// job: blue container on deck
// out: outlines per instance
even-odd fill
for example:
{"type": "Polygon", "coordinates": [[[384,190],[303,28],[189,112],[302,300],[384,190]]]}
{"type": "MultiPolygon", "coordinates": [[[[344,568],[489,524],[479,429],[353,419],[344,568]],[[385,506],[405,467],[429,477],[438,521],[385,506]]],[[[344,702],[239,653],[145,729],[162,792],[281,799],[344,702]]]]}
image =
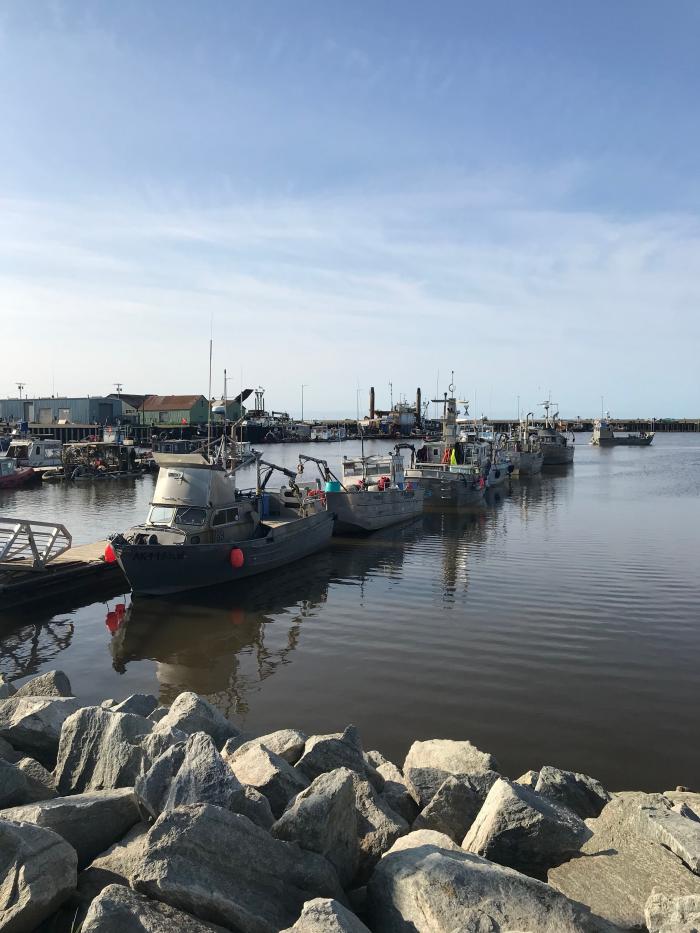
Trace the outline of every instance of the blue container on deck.
{"type": "Polygon", "coordinates": [[[268,518],[270,514],[270,497],[268,493],[263,493],[260,497],[260,518],[263,519],[268,518]]]}
{"type": "Polygon", "coordinates": [[[327,481],[325,484],[325,493],[336,492],[340,492],[342,488],[340,482],[336,481],[327,481]]]}

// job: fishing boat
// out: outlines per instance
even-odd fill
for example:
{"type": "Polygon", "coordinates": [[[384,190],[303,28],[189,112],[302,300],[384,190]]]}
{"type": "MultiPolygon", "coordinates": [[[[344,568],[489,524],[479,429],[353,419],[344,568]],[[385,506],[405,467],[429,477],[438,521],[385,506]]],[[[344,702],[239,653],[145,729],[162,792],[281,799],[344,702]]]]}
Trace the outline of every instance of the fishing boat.
{"type": "Polygon", "coordinates": [[[475,425],[471,430],[464,430],[459,437],[475,445],[487,445],[484,447],[477,447],[478,460],[482,466],[482,474],[485,479],[487,489],[494,488],[507,482],[516,471],[519,463],[519,451],[504,432],[496,432],[493,426],[482,421],[479,426],[475,425]]]}
{"type": "Polygon", "coordinates": [[[393,453],[355,457],[343,457],[341,481],[329,468],[327,461],[303,455],[299,458],[298,474],[302,474],[305,462],[313,462],[319,467],[324,485],[322,491],[328,510],[335,514],[335,533],[364,533],[379,530],[414,518],[421,513],[423,508],[424,492],[417,483],[406,480],[404,462],[400,449],[411,445],[397,445],[393,453]]]}
{"type": "Polygon", "coordinates": [[[536,437],[539,442],[543,457],[543,467],[567,465],[573,463],[575,448],[573,434],[570,441],[557,425],[558,411],[550,418],[549,411],[552,405],[551,401],[547,399],[541,404],[545,411],[545,417],[544,426],[536,429],[536,437]]]}
{"type": "Polygon", "coordinates": [[[611,425],[609,411],[607,417],[598,419],[594,423],[593,432],[590,443],[596,446],[606,447],[613,446],[648,446],[653,442],[655,432],[645,432],[616,434],[611,425]]]}
{"type": "Polygon", "coordinates": [[[54,470],[61,467],[62,461],[61,457],[62,445],[61,441],[52,437],[25,437],[13,436],[5,453],[0,456],[14,459],[18,467],[31,467],[39,476],[45,471],[54,470]]]}
{"type": "Polygon", "coordinates": [[[454,386],[451,382],[449,396],[446,392],[442,400],[443,408],[441,440],[427,441],[417,450],[409,468],[405,472],[405,479],[417,483],[425,490],[426,506],[466,507],[480,504],[483,500],[486,480],[483,474],[479,450],[471,443],[459,440],[457,434],[457,400],[454,396],[454,386]]]}
{"type": "Polygon", "coordinates": [[[528,412],[524,422],[520,421],[516,443],[520,453],[516,472],[520,476],[532,476],[541,473],[544,460],[544,456],[539,438],[536,433],[531,430],[530,423],[530,416],[534,417],[534,412],[528,412]]]}
{"type": "Polygon", "coordinates": [[[28,484],[39,478],[32,467],[18,466],[14,458],[4,456],[0,458],[0,489],[4,489],[17,488],[28,484]]]}
{"type": "Polygon", "coordinates": [[[159,470],[147,521],[111,538],[105,553],[107,561],[118,561],[135,595],[165,595],[193,589],[230,583],[283,566],[307,556],[329,543],[333,528],[333,517],[319,497],[308,496],[295,485],[296,473],[262,460],[259,453],[229,470],[224,450],[217,456],[197,452],[186,454],[154,454],[159,470]],[[256,463],[257,481],[255,490],[241,491],[236,485],[236,471],[252,462],[256,463]],[[267,483],[277,470],[290,478],[289,488],[278,493],[267,491],[267,483]]]}

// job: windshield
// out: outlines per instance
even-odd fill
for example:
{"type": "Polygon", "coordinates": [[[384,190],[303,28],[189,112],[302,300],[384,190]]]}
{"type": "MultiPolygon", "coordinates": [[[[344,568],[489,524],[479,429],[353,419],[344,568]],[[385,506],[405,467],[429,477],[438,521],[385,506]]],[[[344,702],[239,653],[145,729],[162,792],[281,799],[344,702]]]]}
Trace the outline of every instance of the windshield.
{"type": "Polygon", "coordinates": [[[202,508],[192,507],[184,507],[152,506],[149,518],[149,524],[154,525],[172,525],[203,526],[206,521],[206,510],[202,508]]]}
{"type": "Polygon", "coordinates": [[[152,506],[149,518],[149,523],[155,525],[169,525],[172,521],[176,510],[172,507],[160,506],[152,506]]]}

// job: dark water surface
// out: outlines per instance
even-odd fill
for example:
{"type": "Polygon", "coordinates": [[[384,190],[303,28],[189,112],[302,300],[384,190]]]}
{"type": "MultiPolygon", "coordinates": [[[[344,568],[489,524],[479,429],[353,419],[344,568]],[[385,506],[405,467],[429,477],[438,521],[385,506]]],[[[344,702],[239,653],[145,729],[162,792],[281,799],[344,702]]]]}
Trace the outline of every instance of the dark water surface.
{"type": "MultiPolygon", "coordinates": [[[[700,655],[700,435],[658,435],[650,449],[594,449],[580,435],[573,469],[517,482],[477,514],[427,514],[412,523],[365,538],[335,540],[332,548],[284,571],[218,591],[187,594],[168,600],[131,600],[127,594],[69,611],[33,610],[0,617],[0,671],[15,679],[58,666],[67,672],[79,696],[87,702],[143,691],[158,694],[165,703],[185,689],[204,694],[244,729],[259,732],[295,725],[310,733],[336,731],[352,721],[360,728],[365,748],[378,748],[400,764],[413,738],[466,737],[498,757],[503,771],[512,776],[547,763],[591,773],[612,788],[657,789],[700,784],[698,719],[700,655]],[[112,634],[105,620],[119,602],[127,606],[123,624],[112,634]]],[[[154,480],[145,480],[0,492],[0,514],[64,521],[77,543],[95,540],[144,518],[154,480]]],[[[336,461],[359,445],[308,445],[308,452],[336,461]]],[[[268,446],[265,459],[296,464],[297,446],[268,446]]]]}

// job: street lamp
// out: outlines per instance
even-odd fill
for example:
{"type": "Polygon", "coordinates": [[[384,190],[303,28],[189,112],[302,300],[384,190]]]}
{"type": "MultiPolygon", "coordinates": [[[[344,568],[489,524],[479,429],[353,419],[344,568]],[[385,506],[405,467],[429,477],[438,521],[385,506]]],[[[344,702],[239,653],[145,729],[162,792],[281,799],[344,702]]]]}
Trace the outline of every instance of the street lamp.
{"type": "Polygon", "coordinates": [[[307,384],[301,384],[301,421],[304,422],[304,389],[311,386],[307,384]]]}

